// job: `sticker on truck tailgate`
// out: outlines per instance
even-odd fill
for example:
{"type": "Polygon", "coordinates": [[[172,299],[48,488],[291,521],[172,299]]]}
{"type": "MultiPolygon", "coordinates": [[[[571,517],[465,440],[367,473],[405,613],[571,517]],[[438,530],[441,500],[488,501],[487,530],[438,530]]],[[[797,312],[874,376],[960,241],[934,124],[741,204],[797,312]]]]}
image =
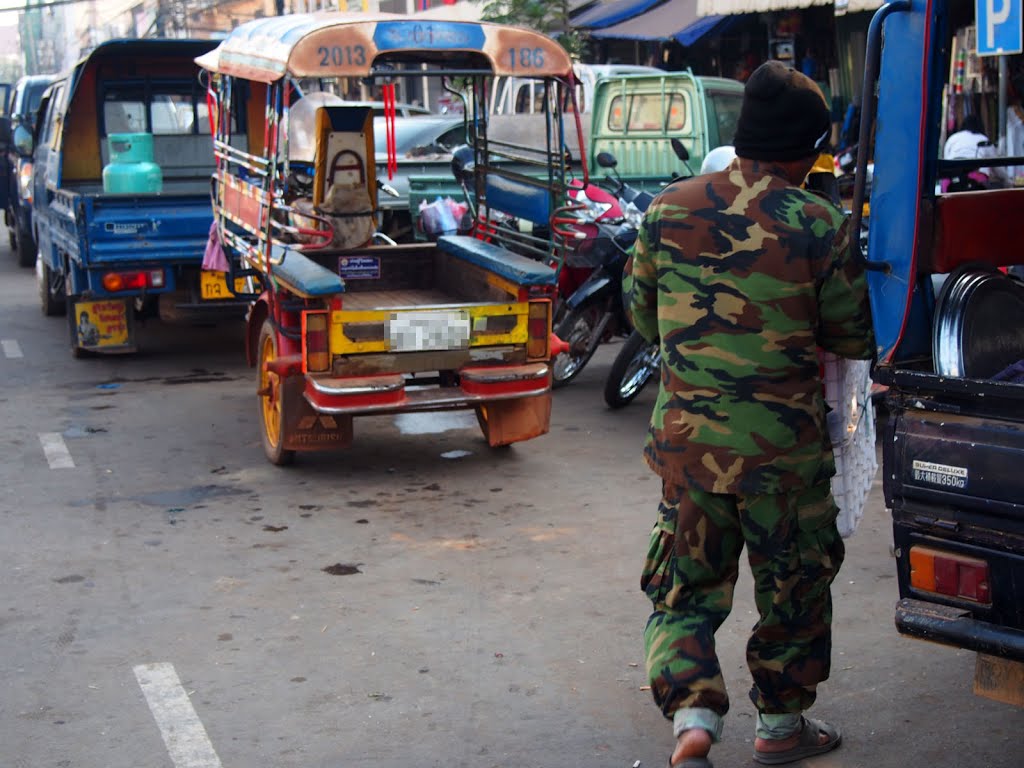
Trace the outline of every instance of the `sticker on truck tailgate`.
{"type": "Polygon", "coordinates": [[[379,279],[381,275],[381,257],[367,256],[341,256],[338,261],[338,274],[343,280],[379,279]]]}
{"type": "Polygon", "coordinates": [[[74,322],[77,346],[86,349],[105,349],[129,346],[130,340],[130,321],[127,304],[124,300],[104,300],[100,301],[76,301],[70,309],[74,322]]]}
{"type": "Polygon", "coordinates": [[[918,460],[912,460],[913,479],[916,481],[938,486],[953,488],[961,490],[966,489],[968,478],[968,468],[948,465],[918,460]]]}
{"type": "Polygon", "coordinates": [[[390,351],[396,352],[417,351],[436,351],[456,349],[468,349],[470,340],[471,330],[470,314],[464,310],[454,311],[416,311],[392,313],[388,325],[390,351]]]}

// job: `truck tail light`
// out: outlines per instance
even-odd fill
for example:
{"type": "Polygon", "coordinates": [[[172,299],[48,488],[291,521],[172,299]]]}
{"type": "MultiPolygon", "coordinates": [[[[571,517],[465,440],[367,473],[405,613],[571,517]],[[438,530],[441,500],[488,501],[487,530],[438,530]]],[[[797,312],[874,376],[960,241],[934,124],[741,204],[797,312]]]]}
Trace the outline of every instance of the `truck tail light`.
{"type": "Polygon", "coordinates": [[[302,313],[302,339],[304,371],[322,372],[330,370],[329,338],[328,329],[329,312],[325,311],[307,311],[302,313]]]}
{"type": "Polygon", "coordinates": [[[529,302],[528,319],[527,359],[547,359],[549,355],[549,338],[551,330],[551,323],[550,312],[551,302],[547,300],[529,302]]]}
{"type": "Polygon", "coordinates": [[[991,604],[991,590],[988,564],[983,560],[950,553],[923,546],[912,546],[909,553],[910,565],[910,582],[912,587],[924,591],[979,603],[991,604]]]}
{"type": "Polygon", "coordinates": [[[165,285],[164,273],[162,269],[148,270],[125,272],[108,272],[103,275],[102,284],[105,290],[111,293],[130,290],[140,290],[148,288],[161,288],[165,285]]]}

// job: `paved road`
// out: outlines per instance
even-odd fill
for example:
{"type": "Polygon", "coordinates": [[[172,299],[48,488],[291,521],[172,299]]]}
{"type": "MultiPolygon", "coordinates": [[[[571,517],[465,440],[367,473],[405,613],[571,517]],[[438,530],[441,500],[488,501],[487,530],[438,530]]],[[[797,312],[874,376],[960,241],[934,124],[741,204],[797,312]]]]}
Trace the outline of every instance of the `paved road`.
{"type": "MultiPolygon", "coordinates": [[[[4,239],[0,255],[0,426],[6,455],[0,466],[0,585],[6,598],[0,613],[0,763],[11,768],[297,768],[518,767],[662,768],[672,737],[643,687],[642,630],[648,609],[637,582],[660,487],[638,456],[652,392],[621,413],[605,411],[599,391],[613,350],[603,350],[579,381],[557,394],[551,435],[506,451],[490,451],[469,420],[376,418],[356,422],[356,444],[346,453],[301,457],[295,467],[280,470],[265,462],[258,440],[252,372],[244,366],[239,329],[143,329],[143,350],[136,357],[71,360],[63,321],[39,314],[32,275],[16,267],[4,239]]],[[[836,642],[833,679],[823,688],[817,713],[844,726],[844,748],[809,765],[831,767],[1019,767],[1024,713],[971,695],[972,655],[897,637],[891,620],[896,593],[888,520],[878,486],[836,586],[836,642]]],[[[753,709],[747,698],[742,646],[754,617],[749,572],[743,570],[735,609],[718,641],[734,703],[716,765],[750,767],[753,709]]]]}

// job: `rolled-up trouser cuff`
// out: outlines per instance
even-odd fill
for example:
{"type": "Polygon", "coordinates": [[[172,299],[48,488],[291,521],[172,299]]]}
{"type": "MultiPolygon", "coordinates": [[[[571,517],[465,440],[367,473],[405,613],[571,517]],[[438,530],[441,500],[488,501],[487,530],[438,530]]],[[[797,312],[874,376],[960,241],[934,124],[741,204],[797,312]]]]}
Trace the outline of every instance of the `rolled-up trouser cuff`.
{"type": "Polygon", "coordinates": [[[684,731],[696,728],[700,728],[706,731],[711,735],[713,743],[718,743],[721,739],[723,724],[723,718],[711,709],[703,708],[681,708],[673,714],[673,729],[675,737],[679,737],[684,731]]]}
{"type": "Polygon", "coordinates": [[[790,737],[800,729],[802,713],[772,714],[759,714],[757,719],[756,736],[763,739],[778,740],[790,737]]]}

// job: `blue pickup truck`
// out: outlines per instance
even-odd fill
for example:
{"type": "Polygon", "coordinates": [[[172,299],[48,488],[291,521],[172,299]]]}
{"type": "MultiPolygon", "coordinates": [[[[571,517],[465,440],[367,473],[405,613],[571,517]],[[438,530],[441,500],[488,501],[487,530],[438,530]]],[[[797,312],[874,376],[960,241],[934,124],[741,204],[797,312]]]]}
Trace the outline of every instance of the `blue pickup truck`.
{"type": "MultiPolygon", "coordinates": [[[[37,272],[42,310],[47,315],[67,314],[72,355],[133,352],[137,348],[135,319],[153,314],[165,322],[188,323],[242,317],[247,304],[228,289],[222,272],[201,270],[212,221],[210,193],[214,159],[210,141],[211,124],[205,89],[193,59],[214,47],[214,41],[131,39],[105,42],[52,84],[43,98],[34,139],[33,189],[39,254],[37,272]],[[119,152],[127,135],[152,152],[141,166],[140,185],[126,183],[134,177],[111,173],[126,170],[119,152]]],[[[230,114],[239,147],[246,147],[247,104],[237,95],[241,108],[230,114]]]]}

